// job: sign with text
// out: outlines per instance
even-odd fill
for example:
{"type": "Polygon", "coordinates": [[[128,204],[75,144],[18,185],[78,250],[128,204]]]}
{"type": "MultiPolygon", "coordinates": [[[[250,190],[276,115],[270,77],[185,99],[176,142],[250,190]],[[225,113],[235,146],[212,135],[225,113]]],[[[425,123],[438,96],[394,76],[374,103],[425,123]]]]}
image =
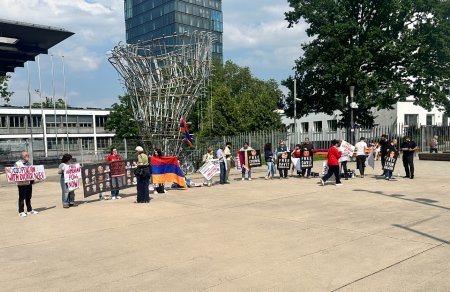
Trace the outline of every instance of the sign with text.
{"type": "Polygon", "coordinates": [[[249,150],[247,151],[248,165],[251,167],[257,167],[262,166],[261,156],[260,154],[260,150],[249,150]]]}
{"type": "Polygon", "coordinates": [[[67,185],[69,191],[72,191],[79,188],[80,186],[80,182],[79,182],[82,177],[81,174],[81,167],[79,163],[75,164],[64,165],[64,181],[67,185]]]}
{"type": "Polygon", "coordinates": [[[277,155],[277,168],[280,169],[290,169],[291,163],[291,153],[287,152],[282,152],[277,155]]]}
{"type": "Polygon", "coordinates": [[[46,179],[46,177],[45,170],[43,165],[31,165],[33,166],[15,167],[7,167],[5,168],[5,172],[7,176],[7,181],[10,183],[26,181],[41,181],[46,179]]]}
{"type": "Polygon", "coordinates": [[[212,177],[216,174],[220,173],[220,169],[219,160],[217,159],[212,159],[205,162],[205,164],[200,167],[199,172],[208,180],[212,179],[212,177]]]}
{"type": "Polygon", "coordinates": [[[341,155],[343,156],[347,156],[352,157],[354,153],[356,147],[347,142],[343,140],[341,143],[340,147],[342,150],[341,155]]]}
{"type": "Polygon", "coordinates": [[[396,158],[391,157],[387,157],[385,161],[384,168],[384,170],[394,171],[395,166],[396,162],[396,158]]]}

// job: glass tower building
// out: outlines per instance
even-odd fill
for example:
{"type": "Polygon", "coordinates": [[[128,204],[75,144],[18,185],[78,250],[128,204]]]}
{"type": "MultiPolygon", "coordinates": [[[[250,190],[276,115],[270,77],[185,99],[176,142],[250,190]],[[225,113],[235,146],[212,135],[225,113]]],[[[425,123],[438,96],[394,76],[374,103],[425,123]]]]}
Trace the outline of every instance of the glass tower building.
{"type": "Polygon", "coordinates": [[[205,31],[213,33],[216,40],[213,46],[213,55],[221,60],[223,55],[222,40],[223,27],[222,6],[222,0],[124,0],[126,31],[126,39],[127,43],[132,44],[168,35],[197,31],[205,31]]]}

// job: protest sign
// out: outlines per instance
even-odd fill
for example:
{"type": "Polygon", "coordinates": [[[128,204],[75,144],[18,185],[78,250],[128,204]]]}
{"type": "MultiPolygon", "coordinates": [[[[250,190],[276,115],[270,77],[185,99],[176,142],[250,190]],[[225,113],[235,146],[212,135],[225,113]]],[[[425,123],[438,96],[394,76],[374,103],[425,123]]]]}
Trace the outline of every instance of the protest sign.
{"type": "Polygon", "coordinates": [[[305,168],[311,168],[313,167],[313,163],[312,158],[311,156],[307,157],[308,156],[304,156],[300,157],[300,167],[304,169],[305,168]]]}
{"type": "Polygon", "coordinates": [[[290,169],[291,163],[291,153],[287,152],[282,152],[277,155],[277,168],[280,169],[290,169]]]}
{"type": "Polygon", "coordinates": [[[346,156],[353,157],[354,152],[356,147],[347,142],[343,140],[341,143],[340,148],[342,150],[341,154],[342,156],[346,156]]]}
{"type": "Polygon", "coordinates": [[[292,157],[291,159],[292,163],[297,171],[301,171],[301,165],[300,158],[294,158],[292,157]]]}
{"type": "Polygon", "coordinates": [[[118,161],[112,161],[110,164],[110,173],[112,178],[114,177],[125,176],[126,172],[126,161],[122,160],[118,161]]]}
{"type": "Polygon", "coordinates": [[[240,171],[241,171],[242,167],[240,160],[240,156],[238,155],[234,158],[236,169],[240,171]]]}
{"type": "Polygon", "coordinates": [[[251,167],[257,167],[262,166],[261,156],[260,154],[260,150],[248,150],[247,153],[248,161],[248,165],[251,167]]]}
{"type": "Polygon", "coordinates": [[[217,159],[210,159],[212,160],[208,160],[199,170],[199,171],[205,178],[205,179],[209,180],[216,174],[220,173],[220,169],[219,160],[217,159]]]}
{"type": "Polygon", "coordinates": [[[80,164],[76,163],[78,164],[73,164],[65,165],[64,168],[64,181],[67,185],[69,191],[72,191],[79,188],[80,186],[79,180],[82,178],[81,173],[81,168],[80,164]]]}
{"type": "Polygon", "coordinates": [[[383,169],[385,170],[394,171],[396,160],[396,158],[391,157],[387,157],[385,160],[384,168],[383,169]]]}
{"type": "Polygon", "coordinates": [[[5,172],[7,177],[7,181],[10,183],[16,182],[29,181],[33,180],[34,181],[41,181],[46,179],[46,177],[45,170],[43,165],[31,165],[33,166],[15,167],[7,167],[5,168],[5,172]]]}

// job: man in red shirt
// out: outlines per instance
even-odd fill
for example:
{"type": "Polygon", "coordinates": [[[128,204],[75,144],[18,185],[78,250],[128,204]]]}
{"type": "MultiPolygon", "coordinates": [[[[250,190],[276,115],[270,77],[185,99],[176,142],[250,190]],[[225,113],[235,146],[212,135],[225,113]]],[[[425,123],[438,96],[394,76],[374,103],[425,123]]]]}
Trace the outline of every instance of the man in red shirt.
{"type": "MultiPolygon", "coordinates": [[[[118,188],[118,179],[117,177],[113,178],[111,176],[111,180],[116,180],[114,185],[112,181],[111,182],[111,200],[120,199],[122,198],[119,196],[119,189],[117,188],[113,188],[113,186],[117,186],[118,188]]],[[[117,161],[122,160],[122,158],[119,154],[118,156],[118,152],[116,148],[112,148],[110,153],[111,154],[107,156],[106,161],[109,162],[117,161]]]]}
{"type": "Polygon", "coordinates": [[[338,186],[342,185],[342,184],[340,180],[339,161],[340,156],[341,158],[341,154],[337,148],[340,144],[339,140],[334,139],[331,141],[332,145],[328,151],[328,171],[326,175],[321,178],[320,183],[324,186],[326,181],[334,174],[335,176],[336,182],[336,186],[338,186]]]}

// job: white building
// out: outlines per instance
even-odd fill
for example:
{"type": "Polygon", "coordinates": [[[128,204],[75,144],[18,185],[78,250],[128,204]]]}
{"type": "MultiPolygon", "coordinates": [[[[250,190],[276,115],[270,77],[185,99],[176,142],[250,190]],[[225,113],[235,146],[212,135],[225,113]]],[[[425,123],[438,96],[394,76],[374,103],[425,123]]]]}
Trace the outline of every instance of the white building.
{"type": "Polygon", "coordinates": [[[99,150],[107,148],[111,145],[114,133],[107,131],[104,127],[109,110],[103,109],[79,109],[69,108],[66,113],[65,109],[47,109],[35,108],[31,109],[31,116],[29,108],[25,107],[0,107],[0,151],[5,153],[23,150],[25,144],[29,150],[31,144],[34,153],[42,151],[42,156],[48,157],[62,151],[77,150],[92,150],[95,154],[99,150]]]}

